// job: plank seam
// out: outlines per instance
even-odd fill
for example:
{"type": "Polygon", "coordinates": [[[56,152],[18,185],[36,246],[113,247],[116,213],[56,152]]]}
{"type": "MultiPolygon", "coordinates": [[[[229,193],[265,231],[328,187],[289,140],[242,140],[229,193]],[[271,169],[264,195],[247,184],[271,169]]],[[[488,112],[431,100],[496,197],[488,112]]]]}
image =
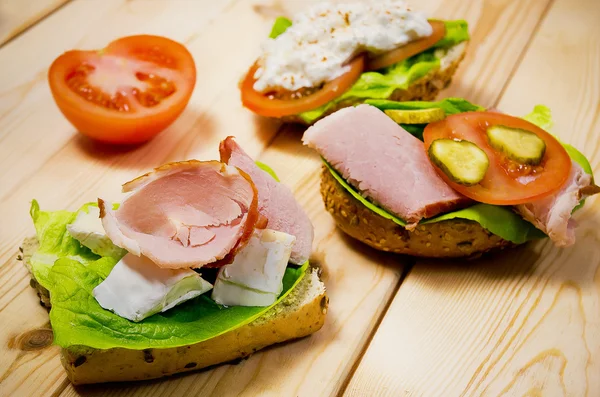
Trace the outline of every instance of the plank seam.
{"type": "MultiPolygon", "coordinates": [[[[80,134],[75,127],[70,127],[76,132],[64,142],[60,148],[56,149],[54,154],[49,157],[41,164],[21,181],[21,184],[26,184],[35,176],[37,172],[50,162],[77,139],[81,139],[80,134]]],[[[191,38],[187,38],[185,42],[196,39],[204,35],[207,29],[211,26],[224,14],[235,6],[240,0],[229,0],[229,4],[225,7],[208,22],[197,35],[191,38]]],[[[0,198],[0,202],[7,200],[19,190],[15,188],[5,193],[0,198]]],[[[271,144],[282,129],[281,125],[277,131],[261,152],[261,153],[271,144]]],[[[68,4],[72,4],[75,0],[69,0],[69,1],[48,14],[45,18],[62,8],[68,4]]],[[[201,120],[206,116],[205,112],[194,121],[194,124],[201,120]]],[[[108,167],[111,168],[120,161],[119,160],[109,162],[108,167]]],[[[186,138],[185,133],[177,142],[174,147],[178,146],[180,142],[186,138]]],[[[221,92],[213,98],[216,100],[224,93],[221,92]]],[[[0,141],[7,137],[9,135],[0,136],[0,141]]],[[[10,113],[14,109],[10,109],[6,114],[10,113]]],[[[167,159],[171,154],[171,151],[166,156],[167,159]]],[[[0,253],[0,257],[4,256],[0,253]]],[[[0,44],[0,50],[2,47],[0,44]]],[[[90,139],[86,137],[85,139],[90,139]]]]}
{"type": "Polygon", "coordinates": [[[387,313],[399,291],[403,283],[410,273],[416,263],[416,259],[411,259],[403,268],[402,272],[390,296],[377,320],[366,341],[346,377],[343,381],[337,394],[338,397],[340,397],[344,395],[352,379],[371,343],[387,313]]]}
{"type": "Polygon", "coordinates": [[[8,39],[3,43],[0,44],[0,50],[5,46],[26,33],[32,28],[42,22],[46,19],[62,9],[66,6],[72,3],[75,0],[67,0],[61,4],[57,7],[51,10],[45,14],[28,26],[8,39]]]}
{"type": "MultiPolygon", "coordinates": [[[[57,387],[52,393],[52,397],[57,397],[61,395],[66,389],[69,385],[70,383],[69,379],[65,377],[57,387]]],[[[65,372],[61,373],[61,376],[65,376],[65,372]]]]}
{"type": "Polygon", "coordinates": [[[493,104],[492,107],[497,107],[497,106],[504,95],[514,77],[516,73],[519,69],[532,43],[535,39],[538,33],[550,10],[554,4],[556,0],[549,0],[546,6],[542,12],[539,19],[531,33],[527,42],[523,48],[518,58],[513,67],[500,91],[493,104]]]}
{"type": "Polygon", "coordinates": [[[285,131],[286,125],[287,124],[283,123],[279,126],[278,126],[276,131],[273,135],[268,141],[256,157],[256,159],[260,159],[265,153],[273,144],[279,135],[280,136],[285,131]]]}

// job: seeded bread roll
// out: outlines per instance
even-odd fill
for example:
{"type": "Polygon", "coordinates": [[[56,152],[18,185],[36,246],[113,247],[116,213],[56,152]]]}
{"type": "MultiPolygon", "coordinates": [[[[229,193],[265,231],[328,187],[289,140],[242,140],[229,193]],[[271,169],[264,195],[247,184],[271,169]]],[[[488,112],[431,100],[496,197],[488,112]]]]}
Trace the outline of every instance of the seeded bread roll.
{"type": "Polygon", "coordinates": [[[321,193],[327,210],[333,217],[338,227],[348,235],[376,249],[415,256],[444,258],[457,257],[474,257],[491,250],[513,246],[513,244],[489,232],[476,222],[462,219],[456,219],[420,225],[415,230],[409,231],[392,221],[381,216],[367,208],[349,193],[331,174],[324,165],[321,177],[321,193]]]}
{"type": "MultiPolygon", "coordinates": [[[[283,301],[252,322],[229,332],[203,342],[174,348],[137,350],[118,348],[103,350],[82,346],[73,346],[61,349],[61,361],[67,372],[69,380],[76,385],[82,384],[140,380],[158,378],[199,369],[247,357],[259,350],[270,345],[307,336],[317,331],[323,326],[328,306],[328,299],[324,285],[319,278],[317,269],[308,268],[304,277],[283,301]]],[[[22,245],[24,265],[30,270],[29,260],[39,245],[36,238],[27,238],[22,245]]],[[[31,273],[31,285],[37,290],[42,305],[50,309],[49,291],[40,285],[31,273]]]]}
{"type": "MultiPolygon", "coordinates": [[[[441,90],[449,85],[459,65],[465,56],[468,42],[463,42],[453,47],[448,50],[446,56],[442,57],[440,68],[433,70],[426,75],[412,83],[408,89],[404,90],[399,89],[394,91],[391,96],[387,99],[395,101],[430,101],[435,99],[441,90]]],[[[356,105],[363,102],[364,99],[351,98],[339,103],[320,117],[322,118],[342,108],[356,105]]],[[[285,122],[307,125],[299,116],[288,116],[281,119],[285,122]]]]}

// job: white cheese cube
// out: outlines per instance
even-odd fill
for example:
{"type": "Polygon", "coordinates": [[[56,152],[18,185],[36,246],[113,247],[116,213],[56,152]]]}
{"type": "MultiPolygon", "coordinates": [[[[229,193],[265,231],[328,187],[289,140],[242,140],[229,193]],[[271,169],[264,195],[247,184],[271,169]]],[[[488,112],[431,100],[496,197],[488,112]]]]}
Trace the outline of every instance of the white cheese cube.
{"type": "Polygon", "coordinates": [[[164,269],[159,267],[146,257],[142,256],[138,257],[132,254],[126,254],[116,265],[106,279],[93,290],[93,295],[102,307],[132,321],[137,322],[156,313],[166,311],[183,302],[198,296],[210,290],[212,285],[191,269],[164,269]]]}
{"type": "Polygon", "coordinates": [[[291,254],[292,247],[295,241],[295,236],[268,229],[255,232],[248,243],[235,257],[233,263],[222,267],[218,274],[212,294],[213,300],[220,304],[230,306],[268,306],[274,303],[281,292],[283,288],[282,280],[291,254]]]}
{"type": "Polygon", "coordinates": [[[111,240],[106,235],[99,214],[99,208],[94,206],[89,206],[86,211],[80,209],[75,219],[71,224],[67,225],[67,229],[70,235],[77,240],[84,246],[88,248],[97,255],[119,258],[125,255],[127,251],[113,244],[111,240]]]}

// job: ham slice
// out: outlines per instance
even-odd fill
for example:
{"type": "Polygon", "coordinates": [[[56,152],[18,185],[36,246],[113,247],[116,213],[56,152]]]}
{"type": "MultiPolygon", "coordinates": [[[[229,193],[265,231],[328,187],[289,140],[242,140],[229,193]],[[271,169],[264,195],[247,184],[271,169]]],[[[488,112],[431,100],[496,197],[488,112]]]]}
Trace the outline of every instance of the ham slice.
{"type": "Polygon", "coordinates": [[[577,163],[573,161],[570,174],[564,186],[556,193],[550,196],[530,203],[518,205],[513,208],[526,220],[530,222],[549,236],[549,237],[558,247],[565,247],[573,245],[575,241],[575,222],[571,218],[572,212],[582,199],[593,194],[600,192],[600,188],[592,184],[592,177],[583,170],[577,163]]]}
{"type": "Polygon", "coordinates": [[[319,121],[304,133],[303,142],[315,150],[354,187],[373,202],[407,222],[407,229],[413,229],[420,220],[467,205],[470,201],[447,185],[436,173],[425,152],[423,143],[406,131],[378,109],[369,105],[361,105],[342,109],[319,121]]]}
{"type": "Polygon", "coordinates": [[[116,211],[99,198],[100,216],[107,236],[118,246],[137,256],[144,255],[160,267],[173,269],[199,267],[217,262],[227,256],[231,256],[245,245],[253,233],[258,217],[258,194],[255,186],[248,175],[234,167],[215,161],[189,161],[168,164],[123,185],[123,192],[129,193],[116,211]]]}
{"type": "Polygon", "coordinates": [[[254,162],[235,141],[233,137],[229,137],[221,142],[219,150],[222,162],[232,165],[247,173],[252,179],[258,191],[258,212],[268,220],[267,228],[296,236],[296,241],[293,247],[290,262],[300,265],[307,261],[311,252],[314,233],[312,223],[305,212],[295,199],[291,191],[284,185],[276,181],[269,175],[258,167],[254,162]]]}

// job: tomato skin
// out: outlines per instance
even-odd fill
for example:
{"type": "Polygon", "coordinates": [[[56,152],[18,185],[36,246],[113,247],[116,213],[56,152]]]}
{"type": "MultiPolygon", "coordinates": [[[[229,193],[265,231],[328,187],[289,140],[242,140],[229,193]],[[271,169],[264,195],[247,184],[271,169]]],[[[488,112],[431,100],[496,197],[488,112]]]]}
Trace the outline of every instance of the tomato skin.
{"type": "Polygon", "coordinates": [[[444,120],[430,124],[426,127],[423,135],[426,151],[433,141],[440,138],[466,140],[473,142],[485,151],[490,161],[490,165],[484,179],[478,184],[469,187],[453,182],[444,172],[434,165],[437,172],[449,185],[462,194],[476,201],[496,205],[513,205],[531,202],[549,196],[561,188],[568,178],[572,165],[572,161],[563,146],[551,135],[542,129],[529,122],[519,118],[496,112],[468,112],[449,116],[444,120]],[[489,144],[486,131],[489,126],[500,125],[513,128],[520,128],[534,133],[544,140],[546,146],[546,150],[538,171],[534,173],[535,179],[526,184],[520,182],[507,168],[507,160],[505,156],[492,148],[489,144]]]}
{"type": "Polygon", "coordinates": [[[183,45],[166,38],[158,36],[140,35],[126,37],[113,41],[104,49],[97,51],[80,51],[76,50],[65,52],[54,61],[48,70],[48,81],[54,99],[61,112],[79,132],[93,139],[107,143],[122,144],[134,144],[147,141],[171,125],[185,108],[191,96],[196,80],[196,69],[192,56],[183,45]],[[176,91],[157,105],[152,107],[144,107],[138,104],[132,112],[122,112],[107,108],[92,101],[87,100],[68,86],[66,80],[81,65],[100,61],[106,54],[126,60],[138,60],[155,63],[158,69],[162,68],[172,70],[175,77],[176,91]],[[157,51],[164,53],[169,62],[160,64],[161,59],[144,59],[144,54],[157,57],[157,51]]]}
{"type": "Polygon", "coordinates": [[[270,99],[265,94],[255,91],[253,87],[255,81],[254,74],[259,65],[255,63],[249,70],[240,85],[242,102],[245,107],[262,116],[269,117],[280,117],[296,115],[306,111],[315,109],[331,101],[340,96],[349,89],[360,76],[364,69],[364,57],[360,56],[349,62],[350,70],[343,75],[325,84],[323,88],[314,93],[298,99],[270,99]]]}
{"type": "Polygon", "coordinates": [[[446,31],[445,24],[441,21],[429,21],[429,22],[433,29],[432,35],[407,43],[406,45],[379,55],[368,60],[366,66],[366,70],[371,71],[378,70],[402,61],[410,57],[420,53],[430,48],[443,38],[444,38],[446,31]]]}

